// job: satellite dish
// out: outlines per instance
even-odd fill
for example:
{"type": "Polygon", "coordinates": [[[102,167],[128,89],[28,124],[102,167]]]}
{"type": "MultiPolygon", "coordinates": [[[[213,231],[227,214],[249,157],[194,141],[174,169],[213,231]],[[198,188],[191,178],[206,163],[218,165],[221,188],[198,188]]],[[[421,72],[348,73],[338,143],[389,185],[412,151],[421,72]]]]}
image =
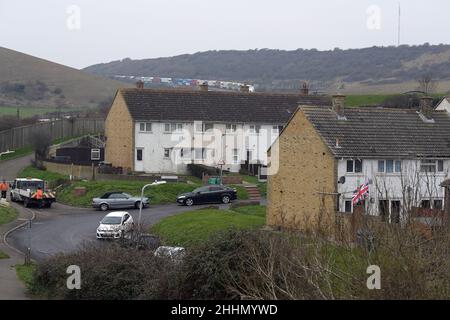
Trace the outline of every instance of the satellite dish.
{"type": "Polygon", "coordinates": [[[341,176],[338,181],[339,184],[343,184],[347,181],[346,180],[345,176],[341,176]]]}

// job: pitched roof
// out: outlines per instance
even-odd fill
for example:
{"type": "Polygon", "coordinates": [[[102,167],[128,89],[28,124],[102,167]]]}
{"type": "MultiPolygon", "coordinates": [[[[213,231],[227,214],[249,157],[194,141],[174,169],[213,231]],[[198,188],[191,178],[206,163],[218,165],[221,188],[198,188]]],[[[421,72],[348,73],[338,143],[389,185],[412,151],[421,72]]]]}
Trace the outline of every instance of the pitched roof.
{"type": "Polygon", "coordinates": [[[206,92],[201,91],[140,89],[120,89],[119,91],[122,95],[134,120],[175,121],[202,121],[250,123],[286,123],[300,104],[309,105],[331,105],[330,97],[312,95],[304,96],[293,94],[261,93],[243,93],[210,91],[206,92]]]}
{"type": "Polygon", "coordinates": [[[445,157],[450,158],[450,115],[445,111],[435,111],[433,115],[434,123],[424,122],[416,110],[404,109],[392,109],[372,107],[351,108],[346,109],[345,116],[347,120],[338,120],[337,114],[330,107],[316,107],[302,106],[300,109],[311,122],[335,156],[340,157],[373,158],[385,157],[398,158],[437,157],[445,157]],[[339,147],[336,146],[336,139],[339,139],[339,147]]]}

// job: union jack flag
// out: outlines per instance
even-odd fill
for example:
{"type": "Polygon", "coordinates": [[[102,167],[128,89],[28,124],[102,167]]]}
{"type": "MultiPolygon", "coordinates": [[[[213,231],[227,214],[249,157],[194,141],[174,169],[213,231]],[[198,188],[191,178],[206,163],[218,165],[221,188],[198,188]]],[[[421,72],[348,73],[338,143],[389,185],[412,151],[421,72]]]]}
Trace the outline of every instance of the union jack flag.
{"type": "Polygon", "coordinates": [[[363,184],[356,189],[353,194],[352,201],[353,205],[357,205],[360,201],[365,199],[369,194],[369,184],[368,182],[363,184]]]}

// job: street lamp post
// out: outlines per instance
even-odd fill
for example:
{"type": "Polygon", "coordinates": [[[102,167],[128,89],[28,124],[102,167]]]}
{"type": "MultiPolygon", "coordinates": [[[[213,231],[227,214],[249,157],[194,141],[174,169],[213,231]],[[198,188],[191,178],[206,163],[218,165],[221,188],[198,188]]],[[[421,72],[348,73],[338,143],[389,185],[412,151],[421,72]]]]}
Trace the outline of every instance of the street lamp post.
{"type": "Polygon", "coordinates": [[[156,181],[152,183],[144,185],[141,190],[141,197],[139,209],[138,226],[139,230],[141,225],[141,220],[143,204],[144,192],[147,187],[159,185],[164,184],[167,182],[165,181],[156,181]]]}

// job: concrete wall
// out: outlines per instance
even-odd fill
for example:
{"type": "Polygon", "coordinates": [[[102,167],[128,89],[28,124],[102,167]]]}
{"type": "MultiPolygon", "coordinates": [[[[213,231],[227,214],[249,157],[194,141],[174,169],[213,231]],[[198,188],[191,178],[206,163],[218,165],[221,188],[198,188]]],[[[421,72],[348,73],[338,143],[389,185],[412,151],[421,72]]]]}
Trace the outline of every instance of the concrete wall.
{"type": "Polygon", "coordinates": [[[13,150],[19,149],[25,147],[31,146],[33,140],[32,137],[44,133],[49,133],[52,139],[53,140],[89,134],[94,134],[103,133],[105,128],[105,121],[101,119],[72,118],[74,119],[67,119],[57,120],[50,122],[36,124],[27,126],[19,127],[0,132],[0,151],[13,150]]]}
{"type": "Polygon", "coordinates": [[[133,121],[123,98],[119,90],[116,96],[106,120],[105,125],[106,146],[105,151],[105,161],[111,163],[115,167],[122,167],[126,170],[132,170],[134,167],[134,126],[133,121]]]}
{"type": "Polygon", "coordinates": [[[329,232],[331,228],[334,228],[336,207],[336,184],[337,162],[312,125],[300,109],[294,116],[278,140],[273,144],[269,154],[268,201],[267,222],[269,226],[306,231],[315,231],[329,232]]]}
{"type": "Polygon", "coordinates": [[[66,164],[58,163],[54,162],[44,161],[44,165],[47,169],[49,171],[55,172],[69,176],[71,176],[75,179],[84,179],[88,180],[92,179],[93,171],[91,166],[86,166],[66,164]]]}

